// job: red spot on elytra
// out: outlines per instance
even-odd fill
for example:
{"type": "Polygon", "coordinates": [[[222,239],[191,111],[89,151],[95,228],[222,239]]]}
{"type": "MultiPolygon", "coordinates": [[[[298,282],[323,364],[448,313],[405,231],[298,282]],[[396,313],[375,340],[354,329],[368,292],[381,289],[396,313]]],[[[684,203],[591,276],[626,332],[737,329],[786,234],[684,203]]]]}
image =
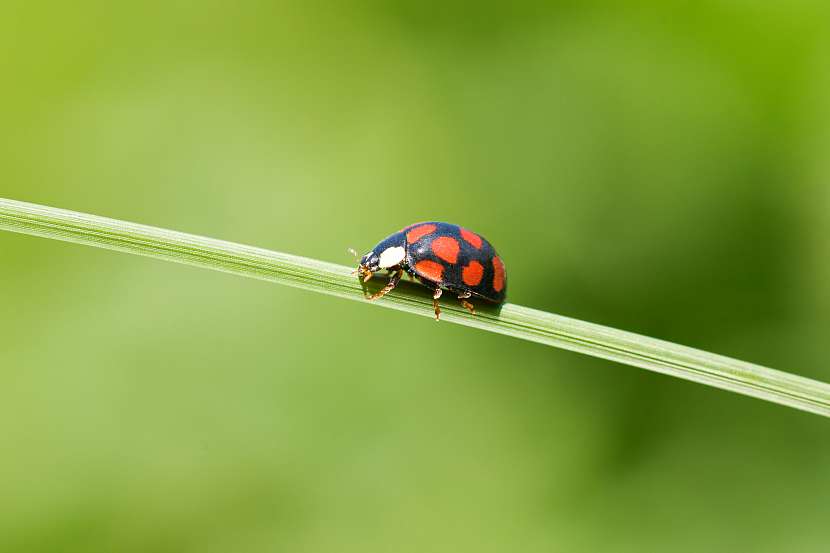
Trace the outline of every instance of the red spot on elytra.
{"type": "Polygon", "coordinates": [[[500,292],[504,287],[505,272],[503,263],[497,255],[492,261],[494,270],[493,283],[493,288],[496,292],[500,292]]]}
{"type": "Polygon", "coordinates": [[[436,256],[452,264],[456,263],[460,247],[459,243],[454,238],[443,236],[441,236],[434,239],[431,244],[431,248],[436,256]]]}
{"type": "Polygon", "coordinates": [[[440,263],[429,260],[422,260],[415,264],[415,271],[421,276],[429,280],[436,282],[441,282],[444,268],[440,263]]]}
{"type": "Polygon", "coordinates": [[[466,229],[460,228],[460,233],[463,239],[477,249],[480,249],[482,246],[482,241],[481,237],[474,233],[466,229]]]}
{"type": "Polygon", "coordinates": [[[436,230],[436,226],[431,224],[427,224],[425,225],[417,226],[413,228],[407,232],[407,242],[411,244],[417,241],[424,236],[430,234],[436,230]]]}
{"type": "Polygon", "coordinates": [[[417,222],[419,223],[414,223],[403,228],[400,232],[408,231],[408,230],[425,223],[423,222],[417,222]]]}
{"type": "Polygon", "coordinates": [[[469,286],[477,286],[483,278],[484,270],[483,266],[477,261],[473,260],[466,266],[462,270],[462,279],[465,284],[469,286]]]}

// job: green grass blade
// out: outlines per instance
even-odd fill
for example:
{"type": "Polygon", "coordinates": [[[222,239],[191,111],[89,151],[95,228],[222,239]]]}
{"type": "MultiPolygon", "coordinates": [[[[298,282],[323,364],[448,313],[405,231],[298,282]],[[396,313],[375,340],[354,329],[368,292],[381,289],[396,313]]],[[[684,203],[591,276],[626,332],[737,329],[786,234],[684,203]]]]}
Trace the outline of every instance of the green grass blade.
{"type": "MultiPolygon", "coordinates": [[[[454,302],[444,302],[441,321],[464,325],[578,352],[686,379],[830,417],[830,385],[825,383],[667,342],[512,304],[506,304],[498,308],[481,306],[477,315],[472,316],[454,302]]],[[[364,292],[350,267],[194,235],[65,210],[0,198],[0,229],[147,256],[236,274],[364,302],[364,292]]],[[[431,296],[420,286],[403,283],[393,293],[371,304],[433,317],[431,296]]],[[[380,286],[374,279],[370,290],[380,286]]]]}

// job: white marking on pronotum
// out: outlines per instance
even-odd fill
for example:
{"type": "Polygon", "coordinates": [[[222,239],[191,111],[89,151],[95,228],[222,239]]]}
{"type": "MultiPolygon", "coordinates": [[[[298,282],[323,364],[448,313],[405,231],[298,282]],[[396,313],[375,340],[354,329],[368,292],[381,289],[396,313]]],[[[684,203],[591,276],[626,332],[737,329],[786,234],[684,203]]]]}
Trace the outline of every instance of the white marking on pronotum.
{"type": "Polygon", "coordinates": [[[389,247],[380,254],[379,263],[379,268],[388,268],[399,264],[405,258],[405,249],[400,246],[396,247],[389,247]]]}

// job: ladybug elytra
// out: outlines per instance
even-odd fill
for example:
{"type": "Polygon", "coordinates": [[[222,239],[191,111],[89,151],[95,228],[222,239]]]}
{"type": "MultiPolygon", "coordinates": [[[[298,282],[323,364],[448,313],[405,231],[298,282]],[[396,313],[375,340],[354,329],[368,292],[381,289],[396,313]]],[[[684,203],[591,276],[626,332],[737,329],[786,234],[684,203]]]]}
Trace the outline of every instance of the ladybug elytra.
{"type": "Polygon", "coordinates": [[[366,299],[375,300],[385,295],[396,287],[405,272],[418,280],[433,291],[433,305],[437,321],[440,317],[439,299],[443,289],[456,294],[463,307],[475,314],[474,306],[467,300],[473,297],[496,303],[504,302],[506,295],[506,280],[504,264],[488,241],[478,234],[457,225],[441,222],[421,222],[409,226],[387,237],[361,258],[356,272],[365,283],[379,270],[385,269],[392,275],[387,285],[366,299]]]}

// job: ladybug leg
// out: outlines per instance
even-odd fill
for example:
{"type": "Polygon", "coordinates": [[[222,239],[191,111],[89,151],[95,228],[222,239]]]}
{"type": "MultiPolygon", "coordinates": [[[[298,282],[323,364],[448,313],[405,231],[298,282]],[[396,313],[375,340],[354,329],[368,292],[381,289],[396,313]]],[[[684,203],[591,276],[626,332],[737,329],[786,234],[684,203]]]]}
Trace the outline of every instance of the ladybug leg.
{"type": "Polygon", "coordinates": [[[398,269],[392,276],[387,284],[381,289],[367,298],[370,301],[372,301],[382,297],[388,293],[396,287],[402,277],[403,271],[402,269],[398,269]]]}
{"type": "Polygon", "coordinates": [[[435,320],[438,321],[440,320],[440,314],[441,312],[439,304],[439,299],[442,294],[442,288],[438,287],[434,289],[433,298],[433,304],[435,315],[435,320]]]}
{"type": "Polygon", "coordinates": [[[458,299],[460,300],[461,305],[469,311],[473,315],[475,315],[475,309],[472,303],[466,301],[472,294],[468,291],[458,295],[458,299]]]}

